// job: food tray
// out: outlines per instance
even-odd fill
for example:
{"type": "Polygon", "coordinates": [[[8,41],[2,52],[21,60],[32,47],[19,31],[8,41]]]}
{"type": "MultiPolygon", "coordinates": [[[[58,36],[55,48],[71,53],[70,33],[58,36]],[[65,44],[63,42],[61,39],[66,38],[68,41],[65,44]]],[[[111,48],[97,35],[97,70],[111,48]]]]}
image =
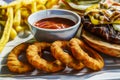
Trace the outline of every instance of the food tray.
{"type": "MultiPolygon", "coordinates": [[[[32,72],[31,72],[24,74],[19,74],[13,73],[9,71],[7,65],[6,67],[7,53],[8,55],[11,50],[12,49],[17,45],[23,42],[30,42],[34,41],[34,39],[32,35],[30,35],[30,36],[24,39],[22,39],[18,37],[13,41],[9,42],[8,43],[3,51],[0,56],[0,79],[5,79],[9,78],[10,80],[10,78],[14,80],[15,79],[21,79],[19,80],[24,79],[22,80],[26,79],[24,80],[30,79],[35,80],[33,79],[37,80],[35,79],[48,80],[70,80],[68,79],[73,80],[73,79],[76,80],[86,80],[91,77],[99,74],[99,75],[101,74],[108,75],[108,73],[114,74],[112,73],[114,73],[118,75],[119,74],[120,76],[120,58],[111,57],[107,55],[100,53],[100,55],[104,58],[105,64],[104,68],[100,71],[94,72],[92,70],[85,68],[83,70],[77,71],[72,70],[68,68],[65,69],[65,70],[55,73],[45,73],[41,71],[35,70],[32,72]]],[[[120,77],[119,78],[120,80],[120,77]]]]}
{"type": "MultiPolygon", "coordinates": [[[[104,80],[108,79],[110,80],[111,78],[111,80],[115,79],[116,80],[120,80],[120,58],[117,58],[113,57],[100,53],[100,54],[103,58],[105,62],[105,65],[103,69],[99,71],[97,71],[95,72],[89,69],[85,68],[79,71],[75,71],[68,68],[65,69],[65,70],[55,73],[46,73],[36,70],[35,70],[32,72],[27,73],[23,74],[19,74],[13,73],[9,71],[7,65],[6,67],[7,56],[12,49],[19,44],[25,42],[29,42],[34,41],[34,39],[31,33],[27,38],[22,38],[16,37],[16,39],[12,41],[8,42],[6,46],[0,55],[0,80],[4,80],[2,79],[9,80],[7,79],[14,80],[102,80],[100,79],[104,80]]],[[[80,34],[80,28],[78,32],[78,33],[76,37],[78,37],[80,34]]],[[[13,0],[8,0],[11,1],[13,0]]]]}

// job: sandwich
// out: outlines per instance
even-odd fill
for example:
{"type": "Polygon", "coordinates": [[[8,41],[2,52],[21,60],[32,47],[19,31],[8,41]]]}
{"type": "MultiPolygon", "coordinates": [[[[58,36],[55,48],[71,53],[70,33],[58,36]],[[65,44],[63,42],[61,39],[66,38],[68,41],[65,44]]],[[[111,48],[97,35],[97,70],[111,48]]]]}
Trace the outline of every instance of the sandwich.
{"type": "Polygon", "coordinates": [[[96,50],[102,53],[112,56],[116,57],[120,57],[120,4],[118,3],[111,4],[103,3],[99,3],[101,4],[97,4],[93,5],[86,9],[85,14],[82,18],[83,28],[81,36],[84,41],[90,46],[96,50]]]}

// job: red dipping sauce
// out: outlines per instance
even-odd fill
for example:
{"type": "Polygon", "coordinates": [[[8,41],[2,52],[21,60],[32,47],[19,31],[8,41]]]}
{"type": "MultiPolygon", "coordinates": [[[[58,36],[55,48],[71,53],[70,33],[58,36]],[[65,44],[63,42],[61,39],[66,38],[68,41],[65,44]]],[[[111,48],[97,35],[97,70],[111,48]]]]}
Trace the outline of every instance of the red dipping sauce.
{"type": "Polygon", "coordinates": [[[70,27],[74,25],[75,25],[75,21],[74,23],[72,20],[64,18],[56,17],[51,17],[53,18],[48,18],[42,19],[38,21],[34,24],[36,27],[47,29],[62,29],[70,27]]]}

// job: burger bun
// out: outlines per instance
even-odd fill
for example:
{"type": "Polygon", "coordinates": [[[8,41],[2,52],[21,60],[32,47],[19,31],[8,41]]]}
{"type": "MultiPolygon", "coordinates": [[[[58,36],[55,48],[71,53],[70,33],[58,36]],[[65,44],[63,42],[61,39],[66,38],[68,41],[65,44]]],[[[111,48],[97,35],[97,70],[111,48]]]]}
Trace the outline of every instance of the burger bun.
{"type": "Polygon", "coordinates": [[[120,57],[120,45],[119,44],[115,44],[107,42],[98,37],[94,35],[89,33],[89,32],[83,30],[82,34],[81,35],[81,36],[83,40],[84,41],[91,47],[100,52],[108,55],[116,57],[120,57]]]}

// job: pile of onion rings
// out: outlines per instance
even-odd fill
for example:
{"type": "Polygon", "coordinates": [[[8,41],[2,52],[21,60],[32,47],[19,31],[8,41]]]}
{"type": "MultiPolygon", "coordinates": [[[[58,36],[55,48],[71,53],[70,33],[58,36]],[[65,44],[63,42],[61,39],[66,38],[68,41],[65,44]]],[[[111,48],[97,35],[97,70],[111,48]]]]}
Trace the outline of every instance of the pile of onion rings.
{"type": "Polygon", "coordinates": [[[98,53],[88,46],[81,40],[76,38],[73,38],[69,41],[63,41],[57,40],[59,41],[54,41],[53,43],[43,42],[33,42],[32,44],[24,43],[21,44],[17,46],[12,50],[8,56],[7,65],[9,69],[11,72],[20,73],[25,73],[34,70],[34,68],[49,73],[57,72],[63,70],[67,67],[68,67],[75,70],[80,70],[86,67],[87,68],[91,69],[95,71],[101,70],[104,66],[104,61],[103,59],[98,53]],[[44,53],[43,51],[48,48],[49,48],[49,51],[52,56],[53,56],[54,60],[50,61],[43,58],[42,56],[44,53]],[[28,63],[21,62],[18,58],[22,51],[23,50],[25,51],[24,55],[25,53],[27,60],[28,63]]]}

